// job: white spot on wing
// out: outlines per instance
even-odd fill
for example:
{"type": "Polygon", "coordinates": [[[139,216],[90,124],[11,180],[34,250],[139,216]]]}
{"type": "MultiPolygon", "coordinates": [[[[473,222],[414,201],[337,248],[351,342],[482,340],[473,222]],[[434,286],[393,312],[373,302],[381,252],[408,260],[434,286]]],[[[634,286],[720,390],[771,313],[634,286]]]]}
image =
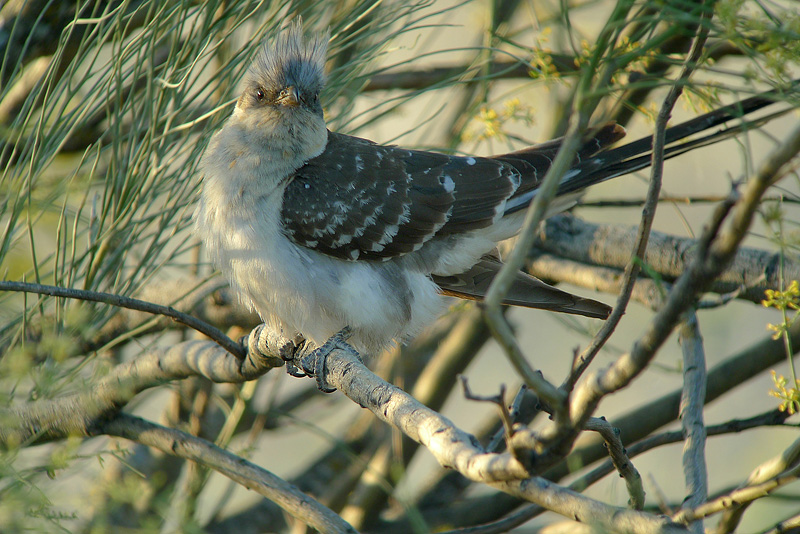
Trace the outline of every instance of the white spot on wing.
{"type": "Polygon", "coordinates": [[[466,159],[466,163],[471,166],[474,165],[475,165],[476,161],[474,157],[469,157],[466,159]]]}
{"type": "Polygon", "coordinates": [[[351,234],[342,234],[333,242],[333,246],[335,247],[339,247],[343,245],[350,244],[348,243],[352,242],[354,236],[351,234]]]}
{"type": "Polygon", "coordinates": [[[399,223],[402,224],[409,222],[410,218],[410,207],[408,203],[403,204],[403,209],[402,213],[399,218],[399,223]]]}
{"type": "Polygon", "coordinates": [[[444,188],[447,193],[452,193],[455,188],[455,184],[452,178],[448,175],[444,175],[440,180],[444,188]]]}
{"type": "Polygon", "coordinates": [[[394,225],[387,226],[384,230],[384,234],[379,241],[379,244],[384,245],[390,243],[395,236],[396,236],[399,231],[399,225],[394,225]]]}

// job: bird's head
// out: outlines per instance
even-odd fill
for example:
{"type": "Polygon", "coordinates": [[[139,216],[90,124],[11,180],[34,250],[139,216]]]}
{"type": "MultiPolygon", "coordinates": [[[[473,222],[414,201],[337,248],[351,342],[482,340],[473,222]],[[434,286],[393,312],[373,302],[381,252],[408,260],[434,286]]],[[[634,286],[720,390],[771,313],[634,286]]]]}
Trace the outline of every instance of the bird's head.
{"type": "Polygon", "coordinates": [[[241,126],[251,130],[255,139],[260,135],[265,142],[270,143],[280,140],[297,155],[306,159],[318,155],[323,149],[327,136],[320,96],[325,83],[324,69],[328,39],[328,33],[305,36],[300,21],[296,21],[273,40],[267,43],[261,48],[247,74],[243,93],[238,100],[234,114],[241,126]]]}

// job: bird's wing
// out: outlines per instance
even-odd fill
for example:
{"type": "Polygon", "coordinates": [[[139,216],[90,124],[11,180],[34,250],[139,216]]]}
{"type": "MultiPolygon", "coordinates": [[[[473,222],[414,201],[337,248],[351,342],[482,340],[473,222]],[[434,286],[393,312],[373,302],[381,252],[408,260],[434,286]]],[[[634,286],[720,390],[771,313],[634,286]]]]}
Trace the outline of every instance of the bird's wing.
{"type": "Polygon", "coordinates": [[[379,145],[366,140],[330,132],[326,150],[297,171],[286,186],[282,210],[283,226],[287,236],[299,245],[339,258],[352,260],[361,259],[384,260],[417,250],[440,231],[454,232],[489,226],[502,210],[503,203],[518,187],[520,180],[519,172],[508,164],[485,158],[467,158],[379,145]]]}
{"type": "MultiPolygon", "coordinates": [[[[511,287],[503,301],[504,304],[527,307],[604,319],[608,318],[612,308],[605,304],[594,300],[577,296],[551,286],[519,270],[516,275],[511,287]]],[[[483,300],[492,281],[503,264],[496,259],[486,256],[465,273],[454,276],[432,276],[433,280],[439,285],[443,294],[471,300],[483,300]]]]}
{"type": "MultiPolygon", "coordinates": [[[[287,236],[299,245],[342,259],[385,260],[415,251],[436,235],[456,234],[487,227],[505,214],[507,201],[518,193],[536,191],[562,141],[555,140],[517,152],[488,158],[454,156],[381,145],[359,138],[330,132],[325,151],[295,172],[286,187],[282,210],[283,226],[287,236]]],[[[585,143],[576,157],[576,162],[604,148],[624,135],[624,130],[613,123],[600,128],[585,143]]]]}

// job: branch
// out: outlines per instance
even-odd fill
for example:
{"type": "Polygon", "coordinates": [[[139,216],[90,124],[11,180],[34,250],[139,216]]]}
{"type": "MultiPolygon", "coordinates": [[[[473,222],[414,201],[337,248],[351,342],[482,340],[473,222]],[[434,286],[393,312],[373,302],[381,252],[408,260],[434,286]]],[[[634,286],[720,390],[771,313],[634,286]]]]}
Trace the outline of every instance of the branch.
{"type": "MultiPolygon", "coordinates": [[[[786,360],[786,353],[782,340],[775,340],[770,336],[765,336],[762,340],[723,361],[708,372],[707,388],[705,400],[706,405],[710,403],[773,366],[786,360]]],[[[616,418],[612,423],[620,429],[623,442],[627,444],[636,442],[647,437],[656,430],[676,420],[679,413],[681,390],[677,389],[649,402],[626,414],[616,418]]],[[[571,473],[570,465],[586,466],[606,457],[607,453],[602,446],[602,440],[590,437],[577,445],[567,459],[556,467],[547,471],[544,476],[552,480],[560,480],[571,473]]],[[[795,321],[789,330],[792,346],[797,348],[800,341],[800,321],[795,321]]]]}
{"type": "MultiPolygon", "coordinates": [[[[748,478],[744,487],[767,483],[771,480],[776,478],[785,472],[800,465],[800,440],[796,440],[779,455],[763,463],[753,470],[748,478]]],[[[734,503],[724,512],[716,529],[716,534],[722,534],[735,531],[742,517],[750,502],[734,503]]]]}
{"type": "MultiPolygon", "coordinates": [[[[537,505],[528,505],[501,519],[476,526],[442,532],[441,534],[498,534],[506,532],[529,521],[547,510],[537,505]]],[[[714,436],[732,433],[736,433],[749,429],[775,425],[783,425],[790,414],[775,409],[763,414],[744,420],[735,419],[718,425],[709,426],[707,430],[708,436],[714,436]]],[[[633,445],[626,446],[626,453],[629,458],[637,456],[654,448],[669,444],[681,442],[684,438],[682,431],[673,431],[652,436],[633,445]]],[[[569,489],[580,492],[616,470],[612,460],[608,459],[595,469],[577,479],[569,485],[569,489]]],[[[431,516],[426,516],[429,522],[433,520],[431,516]]]]}
{"type": "MultiPolygon", "coordinates": [[[[611,294],[620,294],[623,282],[620,270],[612,268],[593,266],[571,260],[558,257],[548,253],[536,254],[526,263],[526,271],[532,275],[543,280],[569,284],[611,294]]],[[[664,282],[660,284],[649,278],[638,277],[631,293],[631,299],[641,304],[651,310],[656,311],[663,305],[664,299],[662,289],[668,291],[671,285],[664,282]]]]}
{"type": "MultiPolygon", "coordinates": [[[[537,51],[536,57],[529,58],[525,61],[496,59],[490,62],[487,67],[465,64],[391,71],[370,75],[368,84],[361,90],[365,92],[387,90],[410,89],[426,89],[451,80],[460,78],[473,69],[479,68],[492,80],[536,77],[541,65],[545,66],[548,75],[562,77],[574,75],[578,72],[575,55],[555,53],[546,51],[537,51]]],[[[730,42],[726,41],[709,46],[709,57],[716,59],[733,55],[742,55],[742,51],[730,42]]],[[[681,37],[669,40],[662,51],[665,56],[679,51],[680,45],[685,43],[685,37],[681,37]]],[[[642,91],[646,96],[657,84],[651,83],[646,91],[642,91]]],[[[482,78],[476,77],[470,80],[475,81],[482,78]]]]}
{"type": "Polygon", "coordinates": [[[603,437],[610,459],[611,464],[625,481],[630,498],[628,505],[635,510],[640,510],[644,507],[645,499],[645,492],[643,488],[641,476],[630,460],[630,457],[625,449],[620,438],[620,430],[612,425],[603,418],[590,418],[587,422],[586,429],[598,432],[603,437]]]}
{"type": "MultiPolygon", "coordinates": [[[[283,365],[283,360],[279,357],[250,349],[246,359],[238,358],[224,351],[215,342],[194,340],[177,344],[170,348],[157,350],[138,356],[130,362],[116,366],[110,373],[85,390],[75,394],[59,398],[37,401],[0,410],[0,445],[14,447],[41,441],[60,439],[72,435],[88,436],[97,433],[96,426],[113,416],[139,392],[172,380],[184,379],[190,376],[202,376],[214,382],[242,382],[255,379],[275,367],[283,365]]],[[[249,338],[250,347],[255,341],[252,332],[249,338]]]]}
{"type": "Polygon", "coordinates": [[[778,523],[772,528],[764,532],[764,534],[785,534],[795,532],[800,529],[800,513],[778,523]]]}
{"type": "Polygon", "coordinates": [[[604,527],[615,531],[643,533],[648,532],[685,532],[685,529],[663,517],[656,517],[650,514],[607,505],[537,477],[531,477],[523,465],[509,454],[488,454],[480,448],[472,436],[456,428],[450,421],[419,403],[405,392],[374,375],[354,355],[336,348],[327,359],[327,381],[359,405],[370,410],[380,419],[398,428],[410,438],[425,446],[442,466],[455,469],[471,480],[486,483],[502,491],[536,503],[565,516],[604,527]]]}
{"type": "Polygon", "coordinates": [[[730,225],[717,234],[731,206],[722,205],[715,212],[699,243],[696,257],[687,270],[676,282],[666,304],[653,318],[643,336],[638,339],[629,353],[619,358],[610,368],[586,378],[573,397],[572,416],[574,421],[582,421],[592,414],[603,397],[626,386],[645,368],[674,328],[681,316],[710,285],[712,280],[719,276],[734,258],[737,249],[747,232],[760,200],[767,188],[783,177],[791,161],[800,150],[800,125],[785,138],[785,142],[770,155],[757,172],[745,185],[741,199],[732,211],[730,225]]]}
{"type": "Polygon", "coordinates": [[[244,348],[238,343],[232,340],[219,329],[192,316],[181,312],[169,306],[160,305],[120,295],[93,291],[59,287],[32,283],[5,281],[0,281],[0,291],[13,291],[40,294],[103,303],[118,307],[125,308],[168,317],[209,337],[231,354],[240,358],[244,358],[246,354],[244,348]]]}
{"type": "Polygon", "coordinates": [[[628,305],[641,265],[637,260],[645,255],[661,189],[665,153],[667,124],[677,101],[696,67],[708,35],[708,28],[705,23],[713,11],[701,1],[697,7],[702,10],[694,29],[695,34],[679,75],[672,85],[660,108],[655,125],[652,144],[650,183],[635,240],[630,253],[631,257],[625,268],[619,297],[611,315],[591,342],[573,364],[572,371],[562,387],[571,391],[579,378],[585,371],[616,329],[628,305]]]}
{"type": "Polygon", "coordinates": [[[322,533],[356,533],[353,528],[332,511],[302,492],[298,488],[260,467],[205,440],[179,430],[170,429],[131,415],[122,413],[114,418],[98,426],[95,432],[124,438],[158,449],[169,455],[190,460],[213,469],[246,488],[254,491],[275,503],[292,516],[322,533]]]}
{"type": "MultiPolygon", "coordinates": [[[[675,520],[682,523],[688,523],[744,504],[748,504],[767,495],[785,485],[793,482],[800,478],[800,463],[791,469],[769,481],[740,488],[700,506],[692,509],[683,509],[674,515],[675,520]]],[[[797,448],[797,442],[792,446],[797,448]]]]}
{"type": "MultiPolygon", "coordinates": [[[[687,495],[683,502],[683,507],[688,508],[699,506],[705,502],[708,496],[708,477],[705,456],[706,431],[703,418],[703,411],[707,384],[706,363],[703,343],[695,312],[689,312],[679,328],[679,340],[683,355],[684,383],[681,398],[680,418],[684,437],[683,466],[687,495]]],[[[690,526],[691,530],[697,534],[704,533],[703,521],[698,521],[690,526]]]]}
{"type": "MultiPolygon", "coordinates": [[[[401,347],[403,362],[428,360],[418,376],[409,376],[408,372],[404,373],[403,384],[413,384],[410,395],[430,409],[438,411],[449,396],[459,375],[475,357],[490,335],[480,309],[471,305],[457,316],[457,321],[448,321],[447,334],[439,337],[435,352],[429,360],[411,352],[412,347],[401,347]]],[[[397,462],[402,461],[404,467],[412,460],[419,444],[407,440],[402,446],[402,454],[399,460],[392,454],[397,448],[386,442],[373,457],[359,476],[360,480],[349,492],[348,505],[343,509],[342,516],[357,528],[370,524],[378,517],[372,517],[382,508],[381,504],[392,496],[376,480],[392,478],[392,473],[397,467],[397,462]]],[[[336,499],[344,498],[340,493],[336,499]]]]}
{"type": "MultiPolygon", "coordinates": [[[[581,207],[600,208],[627,208],[644,206],[646,198],[607,198],[592,200],[582,201],[577,205],[581,207]]],[[[726,197],[718,195],[703,195],[693,196],[663,195],[659,197],[659,203],[667,203],[684,205],[688,206],[693,205],[716,204],[725,200],[726,197]]],[[[795,205],[800,204],[800,198],[796,198],[787,196],[765,196],[761,202],[771,202],[795,205]]]]}
{"type": "MultiPolygon", "coordinates": [[[[707,436],[717,436],[741,432],[746,430],[768,426],[784,426],[790,415],[777,409],[774,409],[747,419],[735,419],[719,424],[706,427],[707,436]]],[[[683,431],[669,431],[647,437],[635,443],[627,445],[625,450],[628,457],[632,458],[659,447],[680,442],[685,439],[683,431]]],[[[576,491],[582,491],[616,469],[610,458],[590,472],[582,476],[569,486],[576,491]]]]}
{"type": "Polygon", "coordinates": [[[483,451],[472,436],[460,430],[449,420],[420,403],[408,394],[372,373],[355,357],[337,349],[328,360],[328,381],[357,404],[372,411],[379,419],[396,427],[413,440],[428,448],[443,467],[456,469],[470,480],[484,482],[504,480],[525,479],[530,476],[526,468],[509,454],[490,454],[483,451]]]}
{"type": "MultiPolygon", "coordinates": [[[[623,251],[630,249],[635,238],[635,228],[618,225],[601,225],[590,223],[570,215],[558,215],[547,220],[534,250],[588,265],[623,269],[629,258],[623,251]]],[[[781,254],[745,247],[738,249],[729,266],[709,285],[709,290],[721,294],[730,293],[741,288],[738,298],[761,304],[766,289],[780,287],[778,267],[783,260],[786,280],[800,279],[800,263],[788,256],[781,258],[781,254]]],[[[650,245],[642,261],[666,281],[673,282],[687,270],[690,263],[697,258],[697,239],[683,238],[653,231],[650,236],[650,245]]]]}

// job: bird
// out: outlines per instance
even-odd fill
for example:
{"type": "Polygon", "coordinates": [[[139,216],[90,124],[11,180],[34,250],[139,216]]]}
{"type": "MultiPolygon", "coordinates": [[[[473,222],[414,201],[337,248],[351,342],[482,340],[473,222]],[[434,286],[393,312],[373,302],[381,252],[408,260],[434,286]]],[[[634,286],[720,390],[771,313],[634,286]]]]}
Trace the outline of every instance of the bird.
{"type": "MultiPolygon", "coordinates": [[[[480,301],[502,264],[496,253],[497,243],[518,234],[525,214],[561,144],[561,139],[490,157],[452,155],[382,144],[328,130],[320,98],[326,82],[327,33],[305,34],[301,22],[294,22],[261,47],[244,79],[243,88],[231,115],[210,139],[199,164],[202,186],[194,216],[195,233],[201,238],[211,259],[229,280],[246,305],[255,310],[289,353],[302,346],[318,350],[345,332],[347,345],[360,354],[376,354],[393,344],[407,342],[444,311],[444,295],[480,301]]],[[[650,137],[611,149],[626,134],[623,127],[609,122],[587,131],[570,170],[563,176],[549,215],[575,206],[586,187],[649,166],[652,143],[650,137]]],[[[612,309],[606,304],[557,289],[520,271],[504,303],[605,319],[612,309]]],[[[761,95],[707,114],[667,130],[668,158],[731,135],[731,127],[675,146],[675,142],[774,102],[770,95],[761,95]]]]}

